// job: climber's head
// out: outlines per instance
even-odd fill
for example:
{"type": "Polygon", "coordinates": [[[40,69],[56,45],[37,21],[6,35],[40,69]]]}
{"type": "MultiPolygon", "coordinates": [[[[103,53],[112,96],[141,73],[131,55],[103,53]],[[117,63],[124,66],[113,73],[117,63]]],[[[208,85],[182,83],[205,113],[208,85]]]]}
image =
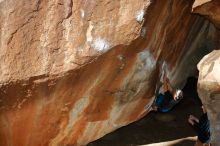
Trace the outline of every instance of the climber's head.
{"type": "Polygon", "coordinates": [[[183,94],[182,90],[178,89],[176,89],[174,96],[175,101],[176,100],[181,99],[183,98],[183,94]]]}
{"type": "Polygon", "coordinates": [[[207,113],[207,111],[204,105],[201,106],[203,113],[207,113]]]}
{"type": "Polygon", "coordinates": [[[196,100],[198,101],[198,105],[202,108],[203,113],[206,113],[207,112],[205,107],[200,99],[196,100]]]}

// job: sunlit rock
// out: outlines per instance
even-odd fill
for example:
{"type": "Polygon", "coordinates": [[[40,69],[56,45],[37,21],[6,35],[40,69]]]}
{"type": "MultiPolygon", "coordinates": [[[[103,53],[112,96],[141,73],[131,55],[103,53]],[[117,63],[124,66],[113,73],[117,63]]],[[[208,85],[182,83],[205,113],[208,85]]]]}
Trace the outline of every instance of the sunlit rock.
{"type": "Polygon", "coordinates": [[[220,114],[219,110],[220,102],[220,50],[215,50],[203,58],[198,65],[198,68],[200,72],[199,74],[198,87],[198,91],[199,95],[208,111],[209,117],[211,121],[212,141],[212,146],[216,146],[220,145],[220,138],[219,140],[220,134],[220,114]]]}

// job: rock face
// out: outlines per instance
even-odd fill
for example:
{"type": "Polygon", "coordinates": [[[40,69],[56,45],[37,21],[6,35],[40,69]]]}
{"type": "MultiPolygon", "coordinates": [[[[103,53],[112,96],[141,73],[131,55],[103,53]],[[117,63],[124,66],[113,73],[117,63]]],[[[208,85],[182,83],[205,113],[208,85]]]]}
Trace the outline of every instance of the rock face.
{"type": "MultiPolygon", "coordinates": [[[[211,122],[212,138],[212,145],[215,146],[219,146],[220,144],[220,113],[219,109],[220,103],[220,74],[219,76],[220,70],[220,50],[216,50],[211,53],[207,55],[202,59],[198,65],[199,72],[198,87],[198,91],[199,95],[208,111],[209,117],[211,122]]],[[[196,0],[193,5],[193,12],[196,13],[203,15],[212,21],[219,30],[220,26],[220,1],[218,0],[196,0]]],[[[219,48],[220,48],[220,43],[218,46],[214,49],[219,48]]],[[[220,36],[218,35],[218,44],[219,40],[220,36]]]]}
{"type": "Polygon", "coordinates": [[[219,140],[220,134],[220,114],[219,110],[220,100],[220,74],[219,76],[220,70],[220,50],[216,50],[211,53],[207,55],[202,59],[198,65],[198,68],[200,72],[199,75],[198,90],[201,100],[202,98],[203,103],[207,108],[209,116],[211,122],[212,138],[212,145],[216,146],[220,145],[220,138],[219,140]]]}
{"type": "Polygon", "coordinates": [[[0,0],[0,100],[0,146],[51,146],[84,145],[120,127],[128,124],[140,118],[149,112],[149,108],[152,103],[156,86],[162,72],[166,70],[173,87],[181,88],[189,75],[194,75],[196,71],[196,65],[201,58],[215,47],[214,40],[216,31],[215,27],[203,18],[190,13],[193,1],[187,0],[156,1],[150,0],[120,0],[116,1],[108,0],[94,0],[90,1],[82,0],[52,0],[48,1],[34,0],[0,0]]]}
{"type": "Polygon", "coordinates": [[[197,13],[205,16],[209,19],[219,28],[220,28],[220,8],[219,10],[220,5],[220,1],[218,0],[195,0],[195,2],[194,2],[192,11],[195,13],[197,13]]]}

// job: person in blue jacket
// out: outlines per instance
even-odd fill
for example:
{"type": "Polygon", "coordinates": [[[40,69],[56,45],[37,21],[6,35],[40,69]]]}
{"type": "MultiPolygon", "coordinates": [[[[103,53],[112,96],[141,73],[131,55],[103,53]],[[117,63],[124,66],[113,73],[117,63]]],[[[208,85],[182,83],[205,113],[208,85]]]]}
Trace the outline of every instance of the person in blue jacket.
{"type": "Polygon", "coordinates": [[[201,106],[203,110],[203,113],[199,119],[193,115],[190,115],[188,119],[188,121],[192,127],[193,127],[197,134],[198,138],[196,145],[199,145],[210,146],[211,137],[210,126],[210,122],[208,118],[208,116],[206,110],[204,106],[201,106]]]}
{"type": "Polygon", "coordinates": [[[152,106],[152,110],[155,111],[164,112],[162,113],[168,112],[178,103],[180,102],[183,97],[183,92],[179,89],[171,89],[171,88],[168,78],[166,77],[166,73],[164,73],[163,80],[163,84],[162,88],[163,92],[159,93],[156,97],[152,106]]]}

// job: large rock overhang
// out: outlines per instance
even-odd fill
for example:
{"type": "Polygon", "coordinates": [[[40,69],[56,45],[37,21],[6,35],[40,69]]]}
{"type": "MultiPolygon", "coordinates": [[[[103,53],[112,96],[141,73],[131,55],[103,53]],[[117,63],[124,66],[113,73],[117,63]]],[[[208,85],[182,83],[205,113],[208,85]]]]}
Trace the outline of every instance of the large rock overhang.
{"type": "Polygon", "coordinates": [[[178,0],[166,1],[144,1],[124,0],[116,1],[106,0],[101,2],[93,1],[70,0],[66,1],[14,0],[2,0],[0,4],[0,24],[1,28],[0,78],[0,145],[30,145],[34,146],[45,145],[84,145],[122,126],[129,124],[147,114],[154,99],[155,89],[160,79],[160,75],[165,69],[173,87],[182,88],[187,77],[196,74],[196,65],[201,58],[215,47],[214,41],[216,29],[210,22],[199,16],[191,14],[191,8],[193,1],[178,0]]]}

